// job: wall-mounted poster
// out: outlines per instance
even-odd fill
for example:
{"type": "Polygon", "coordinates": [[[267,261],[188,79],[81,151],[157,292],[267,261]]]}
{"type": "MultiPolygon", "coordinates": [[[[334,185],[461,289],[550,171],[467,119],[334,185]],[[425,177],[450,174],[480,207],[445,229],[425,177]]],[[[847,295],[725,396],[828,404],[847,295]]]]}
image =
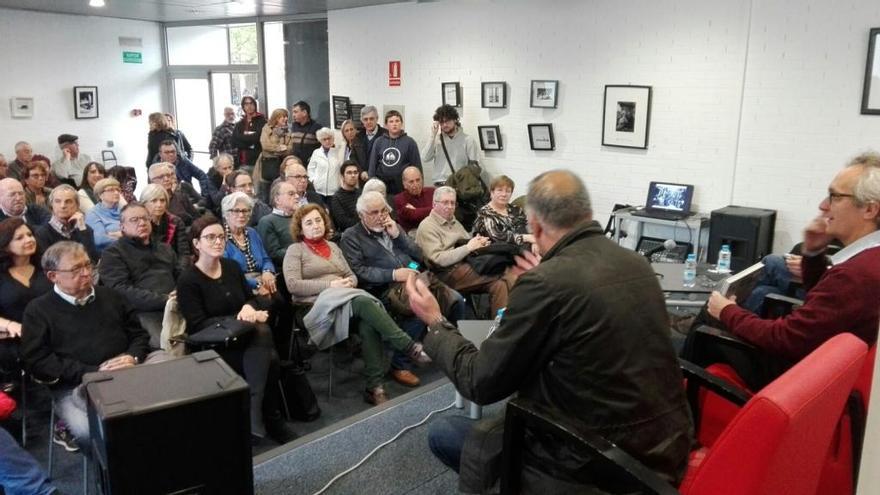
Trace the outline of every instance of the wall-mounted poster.
{"type": "Polygon", "coordinates": [[[95,86],[79,86],[74,88],[74,106],[76,119],[90,119],[99,117],[98,94],[98,88],[95,86]]]}
{"type": "Polygon", "coordinates": [[[503,149],[503,146],[500,131],[500,127],[496,125],[491,126],[478,126],[478,130],[481,149],[485,151],[499,151],[503,149]]]}
{"type": "Polygon", "coordinates": [[[647,148],[650,118],[651,96],[652,90],[651,86],[605,85],[605,93],[603,119],[602,145],[611,146],[643,149],[647,148]]]}
{"type": "Polygon", "coordinates": [[[880,28],[874,28],[870,30],[868,54],[866,66],[862,101],[861,114],[880,114],[880,52],[877,48],[880,43],[880,28]]]}
{"type": "Polygon", "coordinates": [[[546,123],[548,124],[528,124],[528,127],[530,146],[532,150],[555,150],[555,142],[553,133],[552,124],[546,123]]]}
{"type": "Polygon", "coordinates": [[[350,99],[349,97],[339,96],[331,96],[334,112],[334,129],[340,129],[344,121],[351,118],[350,99]]]}

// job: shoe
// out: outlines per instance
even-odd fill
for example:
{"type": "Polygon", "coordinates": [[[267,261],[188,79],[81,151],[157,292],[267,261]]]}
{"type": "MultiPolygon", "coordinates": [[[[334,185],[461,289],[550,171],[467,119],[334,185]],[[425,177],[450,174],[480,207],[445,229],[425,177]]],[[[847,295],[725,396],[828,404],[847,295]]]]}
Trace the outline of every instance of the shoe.
{"type": "Polygon", "coordinates": [[[416,387],[420,385],[420,379],[414,374],[410,371],[406,370],[396,369],[391,371],[391,375],[394,380],[403,385],[409,387],[416,387]]]}
{"type": "Polygon", "coordinates": [[[415,342],[410,347],[407,353],[408,357],[416,364],[420,366],[424,366],[432,362],[431,358],[423,351],[423,346],[421,343],[415,342]]]}
{"type": "Polygon", "coordinates": [[[67,428],[66,426],[56,424],[53,435],[52,441],[56,444],[62,446],[67,452],[76,452],[80,450],[73,436],[67,428]]]}
{"type": "Polygon", "coordinates": [[[285,444],[293,441],[300,437],[290,429],[282,418],[266,421],[265,425],[268,437],[270,438],[279,444],[285,444]]]}
{"type": "Polygon", "coordinates": [[[364,393],[364,400],[368,403],[374,405],[379,405],[388,401],[388,397],[383,387],[379,386],[371,389],[367,389],[364,393]]]}

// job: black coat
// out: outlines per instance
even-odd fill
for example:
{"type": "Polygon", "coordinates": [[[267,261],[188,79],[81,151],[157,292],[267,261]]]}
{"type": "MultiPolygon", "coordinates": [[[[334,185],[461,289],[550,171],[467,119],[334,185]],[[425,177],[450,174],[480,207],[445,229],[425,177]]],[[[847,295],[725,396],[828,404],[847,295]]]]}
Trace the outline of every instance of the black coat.
{"type": "Polygon", "coordinates": [[[355,139],[360,142],[362,150],[363,150],[364,162],[359,164],[362,171],[366,171],[369,165],[368,161],[377,138],[384,135],[387,135],[387,130],[379,125],[377,123],[377,131],[372,141],[367,140],[366,132],[363,128],[357,134],[355,139]]]}
{"type": "Polygon", "coordinates": [[[260,138],[263,127],[268,123],[264,115],[258,113],[249,121],[243,118],[236,123],[233,131],[232,140],[233,145],[239,150],[239,163],[242,165],[249,165],[253,166],[263,150],[260,142],[260,138]]]}
{"type": "Polygon", "coordinates": [[[78,242],[83,245],[90,259],[93,263],[97,263],[99,259],[99,254],[95,245],[93,228],[86,226],[84,230],[74,229],[71,233],[71,238],[66,238],[60,233],[47,223],[32,230],[37,241],[38,253],[41,256],[49,247],[58,242],[68,240],[78,242]]]}
{"type": "Polygon", "coordinates": [[[124,237],[104,249],[99,266],[100,279],[102,284],[116,290],[124,296],[137,312],[163,311],[170,292],[175,290],[179,267],[176,255],[168,244],[152,242],[146,245],[135,239],[124,237]]]}
{"type": "MultiPolygon", "coordinates": [[[[25,222],[33,231],[37,227],[48,223],[52,216],[52,212],[41,206],[31,204],[33,205],[27,205],[24,217],[25,222]]],[[[4,220],[10,217],[0,210],[0,221],[4,220]]]]}

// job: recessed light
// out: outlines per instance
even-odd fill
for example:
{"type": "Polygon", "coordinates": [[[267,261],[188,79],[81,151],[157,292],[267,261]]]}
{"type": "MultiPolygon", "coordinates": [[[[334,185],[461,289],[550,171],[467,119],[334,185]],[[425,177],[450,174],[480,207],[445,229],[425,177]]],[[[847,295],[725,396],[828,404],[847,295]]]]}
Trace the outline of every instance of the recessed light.
{"type": "Polygon", "coordinates": [[[89,2],[89,6],[94,7],[104,7],[105,5],[105,1],[103,0],[90,0],[89,2]]]}

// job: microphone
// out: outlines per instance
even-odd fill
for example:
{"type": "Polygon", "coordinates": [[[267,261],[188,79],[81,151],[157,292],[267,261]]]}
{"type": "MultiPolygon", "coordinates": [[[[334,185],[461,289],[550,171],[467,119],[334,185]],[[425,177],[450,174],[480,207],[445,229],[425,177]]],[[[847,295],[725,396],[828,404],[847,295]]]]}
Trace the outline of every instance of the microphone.
{"type": "Polygon", "coordinates": [[[676,248],[677,246],[676,242],[671,239],[667,239],[660,245],[654,247],[645,252],[644,255],[650,263],[653,255],[658,253],[662,251],[670,251],[676,248]]]}

